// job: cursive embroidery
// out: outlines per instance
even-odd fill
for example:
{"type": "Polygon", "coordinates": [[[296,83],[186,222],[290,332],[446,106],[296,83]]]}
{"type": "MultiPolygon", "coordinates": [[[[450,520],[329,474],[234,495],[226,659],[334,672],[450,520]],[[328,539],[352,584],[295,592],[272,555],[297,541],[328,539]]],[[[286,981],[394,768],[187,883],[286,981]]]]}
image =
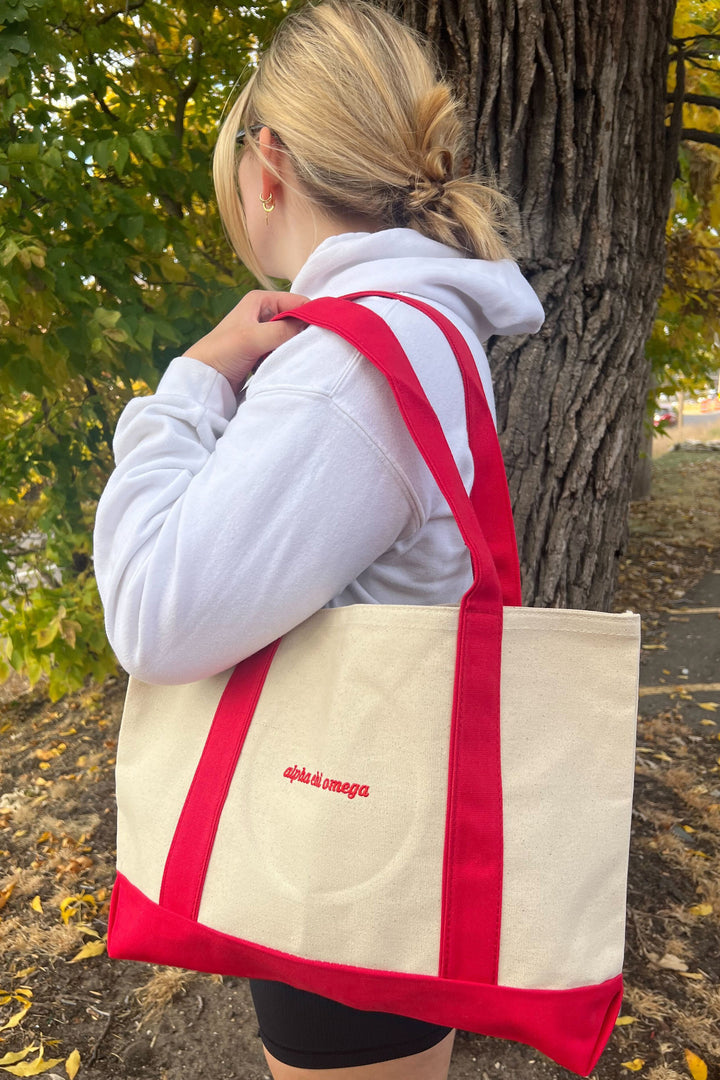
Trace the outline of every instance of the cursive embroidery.
{"type": "Polygon", "coordinates": [[[283,775],[292,783],[297,781],[314,787],[346,795],[349,799],[353,799],[357,796],[364,797],[369,797],[369,786],[332,779],[323,776],[323,773],[318,771],[313,774],[303,767],[299,769],[296,765],[286,767],[283,775]]]}

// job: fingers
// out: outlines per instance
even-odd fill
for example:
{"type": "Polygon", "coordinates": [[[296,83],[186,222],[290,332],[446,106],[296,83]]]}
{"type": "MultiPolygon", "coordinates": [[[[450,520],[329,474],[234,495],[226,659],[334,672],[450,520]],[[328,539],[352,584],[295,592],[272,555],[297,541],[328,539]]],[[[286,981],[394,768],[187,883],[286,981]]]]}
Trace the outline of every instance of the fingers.
{"type": "Polygon", "coordinates": [[[293,338],[305,328],[306,324],[299,320],[280,320],[265,324],[258,328],[258,334],[263,344],[264,354],[268,353],[293,338]]]}
{"type": "Polygon", "coordinates": [[[257,290],[249,294],[241,301],[241,305],[247,303],[254,312],[259,322],[268,322],[276,315],[293,309],[307,302],[310,298],[297,294],[257,290]]]}

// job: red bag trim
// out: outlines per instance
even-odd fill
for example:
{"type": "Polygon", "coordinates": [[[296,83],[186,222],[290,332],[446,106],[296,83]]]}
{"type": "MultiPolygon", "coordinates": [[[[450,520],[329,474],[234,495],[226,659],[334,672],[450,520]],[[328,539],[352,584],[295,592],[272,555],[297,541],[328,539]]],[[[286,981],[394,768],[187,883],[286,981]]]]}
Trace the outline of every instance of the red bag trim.
{"type": "Polygon", "coordinates": [[[178,820],[164,870],[160,893],[160,905],[189,919],[197,919],[205,880],[222,811],[245,739],[271,663],[279,644],[279,639],[236,666],[220,698],[204,748],[178,820]]]}
{"type": "Polygon", "coordinates": [[[450,319],[427,303],[406,295],[380,291],[366,291],[345,295],[342,299],[350,300],[376,296],[400,301],[422,312],[434,322],[445,336],[454,354],[462,376],[465,394],[468,440],[473,463],[483,462],[483,470],[475,469],[471,498],[472,505],[491,551],[502,589],[504,606],[521,606],[521,591],[519,565],[512,510],[502,455],[482,382],[472,353],[464,337],[450,319]]]}
{"type": "Polygon", "coordinates": [[[343,966],[305,959],[267,948],[215,930],[160,907],[131,884],[122,874],[118,874],[113,888],[109,918],[107,950],[112,958],[189,968],[223,975],[276,980],[329,997],[357,1009],[385,1011],[528,1044],[577,1074],[588,1077],[597,1062],[614,1027],[622,1000],[622,975],[596,985],[560,990],[524,989],[460,980],[343,966]]]}

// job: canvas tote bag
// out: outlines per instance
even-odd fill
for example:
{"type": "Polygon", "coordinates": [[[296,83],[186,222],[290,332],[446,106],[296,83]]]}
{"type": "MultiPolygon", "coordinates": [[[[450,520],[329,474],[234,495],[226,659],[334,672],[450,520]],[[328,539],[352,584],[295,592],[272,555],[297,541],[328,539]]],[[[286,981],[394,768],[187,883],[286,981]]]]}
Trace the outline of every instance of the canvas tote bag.
{"type": "Polygon", "coordinates": [[[441,428],[399,343],[380,316],[344,297],[311,301],[291,315],[341,334],[387,377],[408,429],[447,499],[471,556],[474,580],[459,606],[358,605],[324,610],[231,670],[193,684],[163,687],[130,681],[117,754],[118,852],[108,938],[110,956],[285,982],[359,1008],[385,1011],[530,1044],[578,1074],[590,1074],[610,1034],[621,1003],[626,880],[632,799],[640,624],[638,615],[520,607],[519,572],[508,492],[498,441],[472,355],[450,321],[418,301],[399,296],[437,321],[450,343],[462,371],[476,481],[468,498],[441,428]]]}

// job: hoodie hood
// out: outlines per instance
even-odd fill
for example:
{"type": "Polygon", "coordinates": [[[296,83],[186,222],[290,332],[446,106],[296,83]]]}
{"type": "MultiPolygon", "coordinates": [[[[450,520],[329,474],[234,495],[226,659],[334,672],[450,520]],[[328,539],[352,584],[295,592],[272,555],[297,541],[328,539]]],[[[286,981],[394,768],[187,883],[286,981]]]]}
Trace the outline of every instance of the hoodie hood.
{"type": "Polygon", "coordinates": [[[516,263],[510,260],[492,261],[468,258],[458,251],[428,238],[410,229],[391,229],[373,233],[348,233],[330,237],[321,243],[310,256],[292,283],[292,292],[315,298],[373,289],[410,294],[445,307],[474,329],[479,339],[485,342],[491,335],[507,335],[537,332],[544,320],[544,311],[534,291],[522,275],[516,263]]]}

